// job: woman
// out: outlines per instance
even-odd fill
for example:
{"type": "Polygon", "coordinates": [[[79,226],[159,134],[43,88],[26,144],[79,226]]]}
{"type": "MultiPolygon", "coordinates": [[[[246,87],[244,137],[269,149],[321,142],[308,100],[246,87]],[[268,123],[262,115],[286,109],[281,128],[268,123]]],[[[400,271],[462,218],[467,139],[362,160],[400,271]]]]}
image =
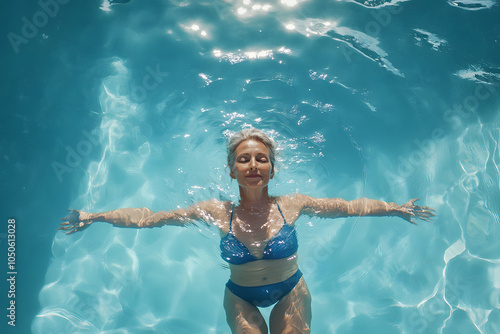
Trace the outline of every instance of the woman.
{"type": "Polygon", "coordinates": [[[189,208],[155,213],[146,208],[136,209],[129,208],[100,213],[90,213],[74,210],[62,220],[67,220],[60,228],[71,233],[82,230],[95,221],[107,222],[119,227],[148,228],[170,225],[181,226],[199,220],[219,227],[221,238],[220,246],[222,259],[229,263],[231,273],[225,289],[224,306],[228,323],[233,333],[268,333],[268,327],[258,308],[274,305],[269,320],[270,333],[310,333],[311,313],[311,295],[298,267],[297,255],[298,243],[294,224],[301,215],[306,215],[329,218],[356,216],[397,216],[415,224],[412,217],[428,221],[433,216],[432,209],[415,205],[416,198],[403,205],[362,198],[348,202],[339,198],[315,198],[301,194],[272,197],[268,193],[268,183],[275,175],[275,144],[266,134],[253,128],[243,130],[231,137],[228,143],[228,165],[230,169],[230,176],[238,182],[240,194],[239,203],[211,200],[197,203],[189,208]]]}

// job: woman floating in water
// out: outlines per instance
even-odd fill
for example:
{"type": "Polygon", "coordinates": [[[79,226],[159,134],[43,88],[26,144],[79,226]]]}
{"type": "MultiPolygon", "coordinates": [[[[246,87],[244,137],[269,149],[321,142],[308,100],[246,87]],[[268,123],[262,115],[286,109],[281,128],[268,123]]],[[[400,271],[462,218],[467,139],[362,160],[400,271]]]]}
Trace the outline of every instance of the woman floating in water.
{"type": "Polygon", "coordinates": [[[268,333],[268,326],[258,308],[275,305],[270,315],[269,328],[271,333],[310,333],[311,313],[311,297],[306,283],[298,266],[297,254],[298,242],[294,224],[301,215],[331,218],[354,216],[398,216],[415,225],[414,219],[430,220],[433,215],[431,208],[415,205],[416,198],[403,205],[362,198],[348,202],[339,198],[316,198],[301,194],[272,197],[268,193],[268,182],[274,177],[275,155],[275,144],[266,134],[259,130],[253,128],[242,130],[231,137],[227,145],[230,176],[239,183],[240,199],[238,204],[214,199],[197,203],[189,208],[155,213],[146,208],[135,209],[129,208],[100,213],[90,213],[74,210],[62,220],[67,220],[60,228],[71,233],[85,229],[92,223],[98,221],[107,222],[119,227],[148,228],[170,225],[182,226],[199,220],[219,228],[221,237],[220,246],[222,259],[229,263],[231,273],[225,289],[224,306],[228,323],[233,333],[268,333]]]}

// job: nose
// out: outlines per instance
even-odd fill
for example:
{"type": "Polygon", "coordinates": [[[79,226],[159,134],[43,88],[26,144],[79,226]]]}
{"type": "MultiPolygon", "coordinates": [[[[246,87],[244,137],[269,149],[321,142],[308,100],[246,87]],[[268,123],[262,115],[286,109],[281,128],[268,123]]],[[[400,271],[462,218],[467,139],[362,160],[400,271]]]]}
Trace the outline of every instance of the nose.
{"type": "Polygon", "coordinates": [[[252,158],[250,161],[249,166],[251,170],[252,170],[256,169],[257,165],[257,163],[255,159],[256,158],[252,158]]]}

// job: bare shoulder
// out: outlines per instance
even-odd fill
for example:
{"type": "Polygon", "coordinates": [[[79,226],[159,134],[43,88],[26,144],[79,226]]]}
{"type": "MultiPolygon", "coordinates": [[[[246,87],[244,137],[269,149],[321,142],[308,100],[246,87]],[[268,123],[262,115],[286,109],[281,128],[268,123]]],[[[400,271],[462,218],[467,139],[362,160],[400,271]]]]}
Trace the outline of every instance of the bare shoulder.
{"type": "Polygon", "coordinates": [[[296,211],[300,211],[305,206],[314,199],[313,197],[298,193],[294,193],[296,194],[289,194],[282,196],[275,197],[280,205],[285,206],[290,210],[296,211]]]}
{"type": "Polygon", "coordinates": [[[221,201],[214,198],[204,201],[198,202],[197,204],[198,208],[202,213],[207,214],[211,216],[216,220],[225,220],[229,213],[232,205],[231,201],[221,201]]]}
{"type": "Polygon", "coordinates": [[[212,224],[218,228],[221,234],[221,237],[229,232],[229,224],[233,203],[230,201],[222,201],[215,199],[210,199],[210,200],[199,202],[200,210],[204,214],[209,216],[212,224]]]}
{"type": "Polygon", "coordinates": [[[287,208],[297,216],[297,217],[303,214],[311,216],[316,216],[328,218],[333,218],[343,216],[347,213],[347,202],[340,198],[318,198],[298,193],[296,194],[288,195],[280,197],[280,201],[286,204],[287,208]]]}
{"type": "Polygon", "coordinates": [[[290,194],[276,197],[277,202],[281,208],[282,212],[286,219],[289,224],[293,225],[298,218],[301,214],[303,209],[307,204],[313,198],[309,196],[297,193],[293,194],[290,194]]]}

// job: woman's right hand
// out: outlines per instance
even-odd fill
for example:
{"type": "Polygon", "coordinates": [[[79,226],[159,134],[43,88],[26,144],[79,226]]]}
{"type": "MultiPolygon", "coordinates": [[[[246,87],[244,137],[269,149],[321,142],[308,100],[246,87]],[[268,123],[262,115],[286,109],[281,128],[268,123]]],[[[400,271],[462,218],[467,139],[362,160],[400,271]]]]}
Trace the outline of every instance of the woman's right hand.
{"type": "Polygon", "coordinates": [[[93,223],[93,220],[90,219],[90,214],[81,210],[68,210],[70,213],[65,217],[60,220],[64,221],[66,222],[59,224],[61,225],[57,230],[63,230],[67,231],[66,234],[69,234],[86,229],[89,225],[93,223]]]}
{"type": "Polygon", "coordinates": [[[394,215],[398,216],[404,219],[413,224],[417,225],[417,223],[411,219],[417,218],[431,223],[431,219],[436,215],[431,211],[435,211],[434,209],[426,206],[418,206],[413,203],[420,199],[418,198],[412,199],[406,203],[402,205],[400,205],[393,209],[395,213],[394,215]]]}

